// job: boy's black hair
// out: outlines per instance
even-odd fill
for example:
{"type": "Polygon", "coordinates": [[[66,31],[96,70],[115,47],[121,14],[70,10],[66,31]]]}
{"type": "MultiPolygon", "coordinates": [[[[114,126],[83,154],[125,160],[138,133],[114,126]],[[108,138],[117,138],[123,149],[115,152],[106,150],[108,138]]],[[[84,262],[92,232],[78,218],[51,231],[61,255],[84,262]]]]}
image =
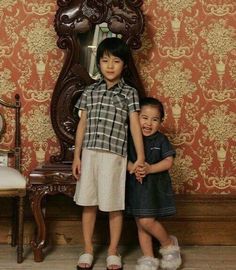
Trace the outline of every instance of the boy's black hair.
{"type": "Polygon", "coordinates": [[[140,107],[142,108],[144,106],[151,106],[155,107],[159,110],[160,114],[161,121],[163,121],[165,115],[164,111],[164,107],[162,103],[157,99],[152,97],[146,97],[140,100],[140,107]]]}
{"type": "Polygon", "coordinates": [[[127,44],[122,39],[115,37],[111,37],[113,38],[107,38],[102,41],[99,45],[97,49],[96,58],[96,63],[98,67],[99,65],[100,60],[104,55],[105,53],[114,55],[114,56],[118,57],[124,62],[124,66],[126,66],[128,64],[129,58],[131,53],[129,48],[127,44]]]}

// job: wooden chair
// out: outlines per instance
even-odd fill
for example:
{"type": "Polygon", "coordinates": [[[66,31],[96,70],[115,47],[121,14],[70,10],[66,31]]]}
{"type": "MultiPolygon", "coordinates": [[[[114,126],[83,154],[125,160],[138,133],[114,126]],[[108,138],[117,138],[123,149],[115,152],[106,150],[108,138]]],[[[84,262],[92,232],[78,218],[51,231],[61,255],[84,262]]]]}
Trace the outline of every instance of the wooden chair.
{"type": "Polygon", "coordinates": [[[12,229],[11,242],[12,246],[17,246],[17,262],[20,263],[23,261],[23,239],[24,207],[24,198],[26,194],[26,180],[21,173],[21,151],[20,128],[20,112],[21,106],[19,94],[15,96],[15,101],[12,103],[0,99],[0,143],[6,132],[9,137],[10,132],[13,132],[12,135],[14,139],[14,142],[11,149],[1,149],[3,145],[0,145],[0,151],[1,157],[6,157],[10,160],[12,160],[12,162],[8,164],[0,164],[0,197],[13,197],[12,229]],[[14,128],[12,131],[6,126],[13,121],[7,121],[3,114],[10,110],[14,113],[14,128]]]}

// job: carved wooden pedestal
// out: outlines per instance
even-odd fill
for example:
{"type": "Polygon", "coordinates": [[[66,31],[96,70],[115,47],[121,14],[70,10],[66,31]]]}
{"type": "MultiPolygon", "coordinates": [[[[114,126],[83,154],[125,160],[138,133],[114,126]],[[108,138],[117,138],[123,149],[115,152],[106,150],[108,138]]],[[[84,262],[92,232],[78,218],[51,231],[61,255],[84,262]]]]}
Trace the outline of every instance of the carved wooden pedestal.
{"type": "Polygon", "coordinates": [[[34,253],[34,259],[37,263],[43,261],[43,249],[45,245],[46,235],[46,228],[45,224],[44,215],[42,211],[42,199],[47,195],[64,194],[73,197],[75,190],[76,180],[72,177],[71,164],[66,165],[58,163],[60,164],[46,164],[39,168],[37,168],[31,172],[30,176],[30,180],[28,188],[30,202],[32,210],[35,220],[37,228],[35,239],[31,243],[32,248],[34,253]]]}

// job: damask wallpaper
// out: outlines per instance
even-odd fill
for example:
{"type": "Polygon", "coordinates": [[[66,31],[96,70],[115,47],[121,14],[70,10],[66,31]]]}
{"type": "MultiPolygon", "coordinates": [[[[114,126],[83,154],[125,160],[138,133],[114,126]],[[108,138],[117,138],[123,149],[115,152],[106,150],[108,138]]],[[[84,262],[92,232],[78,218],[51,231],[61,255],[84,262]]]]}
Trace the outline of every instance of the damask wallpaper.
{"type": "MultiPolygon", "coordinates": [[[[171,173],[176,193],[236,194],[236,61],[236,0],[144,0],[143,11],[145,15],[145,30],[142,40],[142,48],[134,53],[135,61],[148,96],[153,96],[158,98],[165,104],[166,118],[163,125],[163,130],[169,137],[177,151],[177,156],[171,173]]],[[[50,121],[50,101],[55,84],[64,60],[63,52],[56,45],[57,38],[53,25],[54,16],[57,8],[56,0],[0,0],[0,98],[12,99],[16,93],[20,93],[22,104],[22,119],[23,172],[27,177],[32,169],[59,151],[59,146],[50,121]]],[[[0,144],[6,146],[12,143],[13,138],[7,133],[0,144]]],[[[7,114],[7,120],[11,121],[12,114],[7,114]]]]}

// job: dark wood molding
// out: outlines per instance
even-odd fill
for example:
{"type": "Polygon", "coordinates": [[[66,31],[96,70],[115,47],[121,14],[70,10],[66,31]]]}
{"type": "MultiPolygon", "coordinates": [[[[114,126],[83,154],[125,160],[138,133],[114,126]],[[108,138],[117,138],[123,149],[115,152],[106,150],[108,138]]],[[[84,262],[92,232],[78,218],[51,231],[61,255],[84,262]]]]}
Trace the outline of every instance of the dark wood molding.
{"type": "MultiPolygon", "coordinates": [[[[161,220],[170,233],[177,236],[181,245],[236,245],[236,236],[235,232],[236,224],[236,196],[228,195],[192,195],[187,194],[183,195],[176,195],[177,213],[174,217],[166,218],[161,220]]],[[[47,241],[54,244],[83,244],[81,226],[81,208],[75,205],[71,197],[61,197],[47,196],[47,211],[45,221],[47,225],[47,241]],[[60,234],[60,239],[57,238],[60,234]]],[[[121,244],[137,244],[137,235],[136,226],[132,218],[125,217],[122,235],[121,244]]],[[[104,244],[109,237],[103,227],[108,226],[107,219],[107,215],[99,213],[94,236],[95,243],[100,244],[104,244]]],[[[7,242],[9,227],[9,206],[3,204],[0,216],[0,225],[1,229],[0,240],[3,243],[7,242]]],[[[28,244],[30,239],[34,237],[34,228],[31,215],[28,208],[26,211],[25,244],[28,244]]],[[[49,190],[54,190],[54,188],[49,188],[49,190]]]]}

